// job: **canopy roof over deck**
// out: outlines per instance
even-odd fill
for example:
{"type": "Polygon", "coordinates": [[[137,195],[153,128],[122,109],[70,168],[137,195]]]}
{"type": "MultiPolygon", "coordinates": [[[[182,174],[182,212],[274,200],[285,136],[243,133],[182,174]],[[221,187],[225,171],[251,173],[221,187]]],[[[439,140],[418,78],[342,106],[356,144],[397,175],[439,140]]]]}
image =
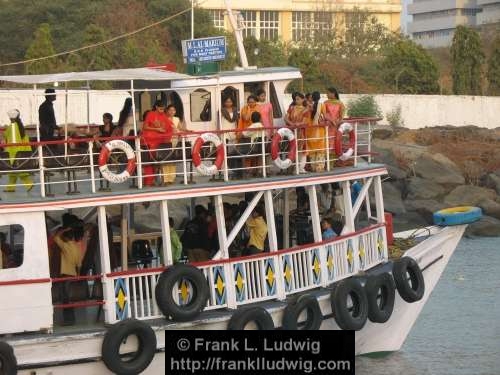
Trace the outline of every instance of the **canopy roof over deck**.
{"type": "Polygon", "coordinates": [[[30,75],[0,76],[0,81],[5,81],[23,84],[44,84],[56,82],[85,81],[128,81],[132,80],[153,81],[168,81],[180,79],[190,79],[189,75],[173,72],[150,68],[133,68],[129,69],[120,69],[99,71],[81,72],[75,72],[48,74],[30,75]]]}

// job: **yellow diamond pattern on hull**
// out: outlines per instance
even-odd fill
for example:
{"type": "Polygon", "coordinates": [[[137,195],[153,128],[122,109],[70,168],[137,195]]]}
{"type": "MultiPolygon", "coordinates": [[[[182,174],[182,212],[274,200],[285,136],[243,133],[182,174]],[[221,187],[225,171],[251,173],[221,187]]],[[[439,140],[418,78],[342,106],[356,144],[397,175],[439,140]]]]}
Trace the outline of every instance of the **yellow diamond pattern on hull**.
{"type": "Polygon", "coordinates": [[[181,299],[183,303],[187,303],[187,302],[189,295],[189,287],[187,281],[185,279],[181,281],[181,285],[180,292],[181,299]]]}
{"type": "Polygon", "coordinates": [[[125,294],[122,288],[120,288],[117,297],[117,302],[120,309],[123,310],[125,306],[126,298],[125,294]]]}

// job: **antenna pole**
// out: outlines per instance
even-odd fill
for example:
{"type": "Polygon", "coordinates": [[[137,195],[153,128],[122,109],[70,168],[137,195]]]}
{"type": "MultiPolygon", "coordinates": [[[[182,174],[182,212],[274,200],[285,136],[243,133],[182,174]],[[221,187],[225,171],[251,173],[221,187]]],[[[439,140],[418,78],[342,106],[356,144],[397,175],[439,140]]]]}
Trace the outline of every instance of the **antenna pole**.
{"type": "Polygon", "coordinates": [[[238,26],[237,21],[230,7],[229,0],[225,0],[226,10],[227,8],[228,16],[229,20],[233,29],[240,57],[241,63],[243,68],[248,68],[248,62],[245,49],[243,43],[243,39],[241,30],[238,26]]]}
{"type": "Polygon", "coordinates": [[[195,39],[194,38],[194,0],[191,0],[191,40],[195,39]]]}

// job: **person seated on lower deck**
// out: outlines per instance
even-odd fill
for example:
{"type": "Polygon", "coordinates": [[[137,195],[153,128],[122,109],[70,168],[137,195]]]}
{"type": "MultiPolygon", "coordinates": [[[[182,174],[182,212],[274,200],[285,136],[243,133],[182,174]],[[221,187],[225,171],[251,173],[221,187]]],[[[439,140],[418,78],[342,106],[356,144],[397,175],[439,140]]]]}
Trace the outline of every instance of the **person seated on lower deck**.
{"type": "Polygon", "coordinates": [[[203,205],[197,205],[195,208],[195,217],[187,223],[185,230],[181,237],[182,246],[188,257],[189,262],[199,262],[209,260],[210,256],[210,250],[208,234],[208,225],[207,221],[208,215],[208,211],[203,205]]]}
{"type": "Polygon", "coordinates": [[[251,217],[247,219],[246,225],[249,231],[249,240],[246,248],[243,255],[249,255],[260,254],[264,252],[265,246],[265,242],[268,230],[267,229],[267,225],[264,219],[264,210],[262,206],[258,205],[254,210],[251,215],[251,217]]]}
{"type": "Polygon", "coordinates": [[[333,230],[331,222],[328,218],[323,218],[321,221],[322,239],[324,240],[328,240],[337,237],[337,233],[333,230]]]}

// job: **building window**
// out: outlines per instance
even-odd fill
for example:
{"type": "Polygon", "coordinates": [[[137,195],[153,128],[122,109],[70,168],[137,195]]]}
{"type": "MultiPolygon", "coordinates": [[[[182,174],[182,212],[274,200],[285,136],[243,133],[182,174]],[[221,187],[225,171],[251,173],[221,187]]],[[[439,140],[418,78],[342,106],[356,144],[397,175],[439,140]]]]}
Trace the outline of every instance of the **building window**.
{"type": "Polygon", "coordinates": [[[244,11],[240,11],[240,13],[243,18],[243,23],[244,27],[243,32],[243,37],[246,38],[251,36],[257,38],[258,40],[258,31],[257,12],[255,11],[248,11],[242,10],[244,11]]]}
{"type": "Polygon", "coordinates": [[[266,39],[268,40],[277,39],[279,35],[279,13],[276,11],[261,11],[260,14],[260,39],[266,39]]]}
{"type": "Polygon", "coordinates": [[[330,35],[334,29],[333,24],[333,12],[292,12],[292,40],[295,41],[316,39],[316,38],[330,35]]]}
{"type": "Polygon", "coordinates": [[[220,10],[209,10],[210,15],[213,21],[214,27],[218,29],[224,29],[224,11],[220,10]]]}
{"type": "Polygon", "coordinates": [[[197,89],[190,94],[191,118],[191,122],[204,122],[211,121],[211,94],[207,90],[201,89],[197,89]]]}

